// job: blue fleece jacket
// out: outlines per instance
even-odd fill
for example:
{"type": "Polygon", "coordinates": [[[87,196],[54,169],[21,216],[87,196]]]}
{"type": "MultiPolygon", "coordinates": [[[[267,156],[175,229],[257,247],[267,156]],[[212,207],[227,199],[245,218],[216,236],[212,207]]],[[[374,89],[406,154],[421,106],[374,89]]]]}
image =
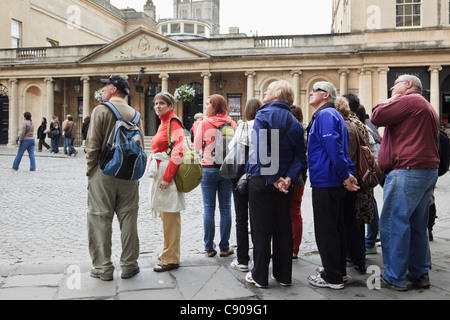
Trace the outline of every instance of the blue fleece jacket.
{"type": "Polygon", "coordinates": [[[273,184],[281,177],[285,178],[290,177],[292,182],[296,182],[302,170],[306,164],[306,155],[303,126],[292,115],[289,105],[282,101],[274,101],[261,107],[257,113],[254,123],[252,135],[253,146],[250,152],[250,156],[247,168],[247,172],[251,172],[256,165],[258,166],[252,177],[263,176],[268,184],[273,184]]]}
{"type": "Polygon", "coordinates": [[[309,176],[312,187],[322,188],[327,187],[342,187],[344,180],[348,179],[349,175],[354,173],[354,165],[351,160],[349,154],[349,133],[345,121],[335,108],[324,108],[314,115],[315,120],[309,132],[308,145],[308,158],[309,176]]]}

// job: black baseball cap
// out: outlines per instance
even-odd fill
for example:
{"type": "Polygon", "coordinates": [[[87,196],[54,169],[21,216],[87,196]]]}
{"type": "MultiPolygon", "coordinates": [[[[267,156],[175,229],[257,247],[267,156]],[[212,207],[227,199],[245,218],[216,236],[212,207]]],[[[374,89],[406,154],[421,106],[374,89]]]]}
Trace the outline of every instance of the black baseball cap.
{"type": "Polygon", "coordinates": [[[113,85],[119,90],[123,93],[127,95],[129,94],[130,86],[128,81],[124,78],[118,75],[113,75],[108,79],[101,79],[100,81],[105,84],[111,84],[113,85]]]}

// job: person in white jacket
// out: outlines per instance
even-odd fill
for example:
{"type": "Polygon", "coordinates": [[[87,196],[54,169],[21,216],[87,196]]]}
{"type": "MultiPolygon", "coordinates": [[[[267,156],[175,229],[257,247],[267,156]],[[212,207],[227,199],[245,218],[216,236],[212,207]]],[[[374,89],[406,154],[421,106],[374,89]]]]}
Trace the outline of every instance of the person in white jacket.
{"type": "MultiPolygon", "coordinates": [[[[236,217],[237,256],[237,258],[231,263],[231,267],[236,270],[247,272],[248,270],[248,263],[250,259],[248,251],[249,251],[248,222],[249,218],[248,203],[248,194],[244,195],[235,190],[237,182],[239,178],[232,180],[233,190],[233,194],[236,217]]],[[[252,99],[247,102],[245,109],[245,117],[246,121],[240,124],[237,129],[235,135],[229,144],[229,150],[232,150],[238,142],[250,147],[251,146],[253,126],[257,111],[263,104],[257,99],[252,99]]]]}

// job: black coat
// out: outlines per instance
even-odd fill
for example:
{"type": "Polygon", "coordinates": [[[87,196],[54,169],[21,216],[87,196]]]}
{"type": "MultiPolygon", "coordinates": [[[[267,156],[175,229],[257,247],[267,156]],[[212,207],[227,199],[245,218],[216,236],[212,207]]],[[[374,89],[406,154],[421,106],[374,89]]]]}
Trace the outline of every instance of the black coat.
{"type": "Polygon", "coordinates": [[[46,134],[45,131],[47,128],[47,123],[45,122],[43,123],[42,123],[38,129],[37,134],[38,139],[42,139],[42,140],[46,138],[46,134]]]}

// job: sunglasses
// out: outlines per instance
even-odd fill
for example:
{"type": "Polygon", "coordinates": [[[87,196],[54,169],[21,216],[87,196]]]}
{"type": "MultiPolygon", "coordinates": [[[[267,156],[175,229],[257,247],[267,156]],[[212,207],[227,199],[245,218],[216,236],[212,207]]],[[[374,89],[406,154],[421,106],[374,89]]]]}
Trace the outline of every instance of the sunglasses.
{"type": "Polygon", "coordinates": [[[321,91],[321,92],[328,93],[326,90],[319,88],[313,88],[312,91],[314,93],[321,91]]]}

